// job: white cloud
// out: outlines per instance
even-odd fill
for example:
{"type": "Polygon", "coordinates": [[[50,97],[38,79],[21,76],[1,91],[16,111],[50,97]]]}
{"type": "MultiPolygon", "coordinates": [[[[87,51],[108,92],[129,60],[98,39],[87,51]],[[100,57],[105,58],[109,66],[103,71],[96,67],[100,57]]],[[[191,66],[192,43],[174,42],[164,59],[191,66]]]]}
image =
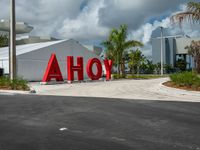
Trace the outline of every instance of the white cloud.
{"type": "MultiPolygon", "coordinates": [[[[38,0],[30,1],[24,0],[16,1],[17,20],[23,21],[27,22],[31,24],[35,27],[33,34],[48,34],[59,37],[67,36],[72,35],[72,37],[79,37],[77,31],[80,33],[80,39],[83,39],[83,35],[86,35],[85,38],[93,40],[92,38],[105,36],[106,30],[112,27],[117,27],[122,24],[128,24],[130,29],[135,30],[137,29],[152,16],[159,16],[167,12],[171,12],[172,10],[176,10],[178,5],[187,1],[188,0],[175,0],[171,1],[153,0],[98,0],[38,0]],[[85,29],[85,33],[85,34],[83,32],[81,29],[85,29]],[[71,29],[71,31],[64,31],[64,29],[69,30],[71,29]],[[59,29],[63,28],[62,33],[59,29]],[[85,7],[82,11],[82,8],[85,4],[85,7]],[[75,27],[73,28],[68,26],[70,25],[75,27]],[[84,27],[78,27],[82,25],[84,27]]],[[[1,19],[5,18],[6,19],[8,18],[9,8],[9,2],[6,0],[0,0],[0,11],[1,9],[0,17],[1,19]]]]}
{"type": "Polygon", "coordinates": [[[111,0],[110,1],[106,1],[106,4],[104,8],[101,8],[99,13],[100,19],[100,24],[104,26],[112,27],[116,27],[120,25],[121,24],[126,24],[130,27],[128,28],[135,30],[139,28],[143,23],[147,21],[153,16],[161,16],[164,14],[168,14],[171,12],[175,11],[179,5],[184,3],[188,1],[184,0],[174,0],[172,1],[154,0],[111,0]]]}
{"type": "Polygon", "coordinates": [[[171,27],[170,18],[168,17],[166,18],[161,21],[156,21],[158,20],[154,21],[151,25],[151,23],[147,23],[143,25],[137,30],[132,31],[130,35],[129,36],[130,39],[137,39],[141,41],[145,44],[146,44],[150,41],[152,34],[153,31],[162,26],[162,27],[167,28],[171,27]]]}
{"type": "MultiPolygon", "coordinates": [[[[151,47],[149,42],[151,37],[152,32],[161,25],[165,27],[170,28],[170,34],[175,34],[180,33],[180,29],[178,25],[172,27],[169,18],[171,14],[185,9],[184,3],[189,2],[186,0],[175,0],[171,1],[155,0],[28,0],[18,0],[16,2],[17,20],[26,22],[34,26],[35,29],[33,30],[32,34],[41,35],[48,35],[55,36],[59,38],[73,38],[77,40],[84,41],[90,41],[101,40],[105,39],[109,31],[113,27],[117,27],[122,24],[127,24],[129,27],[130,34],[129,38],[136,40],[140,40],[147,45],[143,48],[145,53],[150,54],[151,47]]],[[[192,26],[188,23],[184,23],[183,28],[185,33],[191,36],[199,36],[200,34],[199,25],[192,26]]],[[[9,0],[0,0],[0,19],[8,19],[9,9],[9,0]]]]}
{"type": "MultiPolygon", "coordinates": [[[[158,32],[160,26],[164,27],[164,31],[166,35],[176,35],[183,34],[187,35],[191,37],[199,37],[200,35],[199,24],[192,24],[188,22],[183,22],[181,29],[179,24],[172,24],[170,21],[170,16],[179,12],[185,11],[186,9],[185,5],[180,5],[179,10],[177,11],[172,12],[169,16],[165,18],[160,21],[155,20],[153,23],[146,23],[142,25],[139,29],[135,30],[133,30],[129,36],[129,39],[135,39],[139,40],[143,42],[145,46],[142,49],[145,55],[151,55],[152,51],[151,49],[152,49],[150,41],[151,41],[152,34],[156,29],[158,32]]],[[[155,35],[158,37],[160,36],[160,31],[155,35]]]]}
{"type": "Polygon", "coordinates": [[[98,13],[100,8],[104,7],[104,2],[102,1],[93,1],[88,4],[87,7],[85,7],[77,18],[71,19],[71,20],[67,18],[68,19],[65,19],[62,25],[61,29],[58,30],[58,34],[62,36],[64,38],[74,38],[78,40],[86,40],[102,38],[108,33],[109,29],[110,28],[100,26],[98,23],[99,21],[98,13]]]}

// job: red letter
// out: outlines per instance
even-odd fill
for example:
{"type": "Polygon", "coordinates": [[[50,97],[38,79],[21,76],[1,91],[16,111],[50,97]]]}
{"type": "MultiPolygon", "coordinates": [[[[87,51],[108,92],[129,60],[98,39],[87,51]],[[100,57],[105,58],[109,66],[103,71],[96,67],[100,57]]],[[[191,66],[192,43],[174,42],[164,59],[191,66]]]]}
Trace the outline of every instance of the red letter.
{"type": "Polygon", "coordinates": [[[105,67],[106,71],[106,80],[110,80],[111,78],[112,64],[112,60],[104,60],[105,67]]]}
{"type": "Polygon", "coordinates": [[[52,78],[56,79],[56,81],[63,81],[62,73],[61,73],[60,69],[55,53],[53,53],[52,55],[51,53],[50,61],[49,59],[48,65],[43,78],[42,82],[47,82],[51,81],[52,78]]]}
{"type": "Polygon", "coordinates": [[[90,59],[88,62],[87,67],[87,73],[90,79],[91,78],[93,80],[99,80],[102,76],[102,66],[100,60],[96,58],[92,58],[94,59],[90,59]],[[96,75],[94,74],[92,69],[93,67],[94,62],[96,64],[97,68],[97,74],[96,75]]]}
{"type": "Polygon", "coordinates": [[[68,69],[67,67],[68,73],[68,81],[73,81],[74,79],[74,71],[77,71],[78,73],[78,81],[84,80],[83,79],[83,59],[82,57],[78,57],[77,60],[77,66],[74,66],[74,61],[73,56],[69,56],[67,57],[67,61],[68,69]]]}

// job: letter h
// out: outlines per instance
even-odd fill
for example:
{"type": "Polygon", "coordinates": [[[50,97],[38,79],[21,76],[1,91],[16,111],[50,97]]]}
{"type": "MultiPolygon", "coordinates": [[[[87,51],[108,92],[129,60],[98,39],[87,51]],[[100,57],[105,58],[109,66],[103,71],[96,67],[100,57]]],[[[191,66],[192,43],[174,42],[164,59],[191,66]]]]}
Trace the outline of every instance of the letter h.
{"type": "Polygon", "coordinates": [[[78,81],[82,81],[83,79],[84,74],[83,71],[83,57],[77,57],[77,66],[74,66],[74,60],[73,56],[68,56],[67,59],[67,69],[68,73],[67,71],[68,77],[68,81],[74,81],[74,72],[77,71],[78,73],[78,81]]]}

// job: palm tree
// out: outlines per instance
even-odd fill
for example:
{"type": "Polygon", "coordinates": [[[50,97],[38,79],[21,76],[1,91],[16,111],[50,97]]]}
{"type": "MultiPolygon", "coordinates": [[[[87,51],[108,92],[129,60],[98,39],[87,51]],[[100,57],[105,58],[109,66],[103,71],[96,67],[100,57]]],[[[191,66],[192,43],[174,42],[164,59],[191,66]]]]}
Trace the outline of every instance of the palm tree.
{"type": "Polygon", "coordinates": [[[124,60],[123,58],[125,50],[129,49],[130,48],[139,46],[143,46],[143,44],[141,42],[133,40],[127,40],[127,36],[128,34],[127,29],[127,25],[121,25],[119,29],[117,29],[113,28],[110,33],[108,39],[102,43],[105,46],[106,50],[107,57],[113,60],[114,64],[118,65],[117,66],[118,74],[123,74],[125,69],[124,64],[124,60]]]}
{"type": "Polygon", "coordinates": [[[200,21],[200,2],[188,2],[187,4],[187,8],[185,12],[181,12],[172,16],[171,18],[172,22],[176,22],[180,23],[180,26],[184,20],[185,20],[192,23],[199,23],[200,21]]]}

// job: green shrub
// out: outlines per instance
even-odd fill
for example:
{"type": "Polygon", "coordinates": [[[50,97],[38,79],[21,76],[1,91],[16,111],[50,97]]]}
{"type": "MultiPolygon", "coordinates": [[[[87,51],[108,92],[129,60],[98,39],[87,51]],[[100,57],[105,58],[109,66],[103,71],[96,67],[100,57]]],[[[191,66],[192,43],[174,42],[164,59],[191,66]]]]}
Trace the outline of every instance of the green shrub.
{"type": "Polygon", "coordinates": [[[170,75],[170,78],[173,83],[179,86],[188,86],[192,87],[190,86],[196,87],[200,87],[200,77],[198,76],[199,75],[193,72],[184,72],[182,73],[178,73],[170,75]]]}
{"type": "Polygon", "coordinates": [[[24,90],[29,90],[28,82],[25,80],[18,78],[19,79],[15,79],[12,81],[7,77],[0,77],[0,88],[4,89],[17,90],[22,90],[26,91],[24,90]]]}
{"type": "Polygon", "coordinates": [[[127,77],[124,75],[112,74],[113,75],[113,79],[122,79],[127,77]]]}
{"type": "Polygon", "coordinates": [[[5,77],[0,77],[0,85],[1,87],[5,86],[9,86],[10,85],[10,81],[9,78],[5,77]]]}

